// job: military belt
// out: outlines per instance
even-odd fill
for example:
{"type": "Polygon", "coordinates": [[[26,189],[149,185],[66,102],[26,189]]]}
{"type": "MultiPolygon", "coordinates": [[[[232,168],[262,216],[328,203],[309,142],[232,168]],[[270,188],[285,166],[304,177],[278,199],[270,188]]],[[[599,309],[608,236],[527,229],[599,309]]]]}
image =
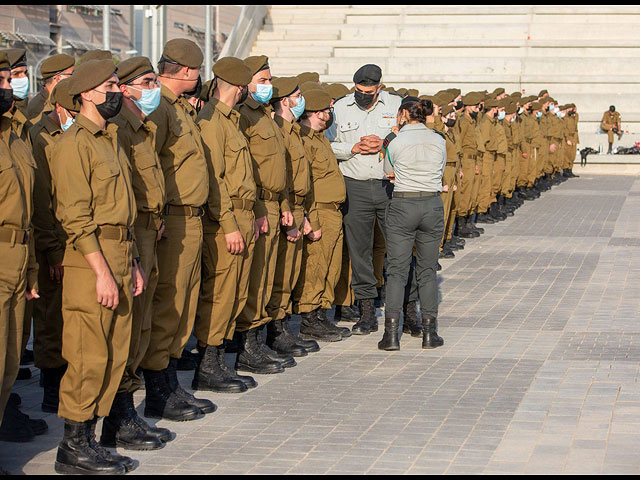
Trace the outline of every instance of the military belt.
{"type": "Polygon", "coordinates": [[[152,212],[146,211],[138,211],[136,223],[143,226],[147,229],[152,230],[158,231],[162,228],[163,220],[160,214],[152,212]]]}
{"type": "Polygon", "coordinates": [[[451,162],[447,161],[446,164],[446,166],[456,166],[457,164],[456,160],[451,162]]]}
{"type": "Polygon", "coordinates": [[[29,230],[19,230],[4,227],[0,227],[0,242],[10,243],[12,246],[16,244],[26,244],[30,241],[31,231],[29,230]]]}
{"type": "Polygon", "coordinates": [[[440,192],[395,192],[391,193],[393,198],[416,198],[431,197],[440,195],[440,192]]]}
{"type": "Polygon", "coordinates": [[[258,188],[257,192],[258,196],[258,199],[268,201],[277,201],[279,197],[279,193],[274,192],[263,188],[258,188]]]}
{"type": "Polygon", "coordinates": [[[465,153],[463,153],[463,158],[470,159],[474,159],[474,161],[477,157],[477,154],[465,153]]]}
{"type": "Polygon", "coordinates": [[[133,236],[131,230],[126,227],[122,226],[102,225],[104,226],[99,226],[96,232],[97,236],[101,239],[120,241],[133,241],[133,236]]]}
{"type": "Polygon", "coordinates": [[[289,200],[298,206],[302,206],[304,204],[305,198],[305,197],[300,195],[294,194],[290,194],[289,200]]]}
{"type": "Polygon", "coordinates": [[[232,198],[231,201],[234,209],[245,210],[249,210],[247,211],[253,210],[254,205],[255,203],[253,200],[241,199],[232,198]]]}
{"type": "Polygon", "coordinates": [[[167,204],[163,210],[164,215],[178,216],[197,217],[202,217],[204,214],[204,207],[196,207],[180,205],[171,205],[167,204]]]}
{"type": "Polygon", "coordinates": [[[336,211],[340,209],[341,203],[337,202],[317,202],[315,206],[319,209],[331,210],[336,211]]]}

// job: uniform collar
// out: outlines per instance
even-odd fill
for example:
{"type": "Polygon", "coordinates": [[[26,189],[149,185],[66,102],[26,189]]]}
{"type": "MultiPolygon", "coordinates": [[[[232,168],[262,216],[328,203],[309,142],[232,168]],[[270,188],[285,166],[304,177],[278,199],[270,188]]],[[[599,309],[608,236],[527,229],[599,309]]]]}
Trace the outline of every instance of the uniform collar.
{"type": "Polygon", "coordinates": [[[143,126],[145,122],[144,122],[136,115],[129,109],[123,105],[120,112],[120,116],[122,116],[125,121],[131,125],[132,129],[136,132],[143,126]]]}
{"type": "Polygon", "coordinates": [[[405,124],[401,130],[399,132],[407,131],[420,130],[428,130],[427,126],[421,123],[416,123],[418,124],[405,124]]]}
{"type": "Polygon", "coordinates": [[[176,103],[179,99],[169,88],[164,85],[161,85],[161,92],[162,96],[166,98],[169,102],[173,104],[176,103]]]}
{"type": "Polygon", "coordinates": [[[61,128],[55,121],[50,118],[48,113],[43,113],[40,121],[47,132],[51,135],[55,135],[59,134],[63,132],[61,128]]]}
{"type": "Polygon", "coordinates": [[[300,128],[300,132],[301,136],[305,136],[309,138],[311,138],[314,136],[315,130],[314,130],[309,127],[305,125],[301,125],[300,128]]]}
{"type": "MultiPolygon", "coordinates": [[[[386,104],[386,101],[388,98],[389,93],[382,89],[379,93],[378,98],[373,106],[368,109],[363,111],[370,111],[374,109],[377,105],[379,103],[386,104]]],[[[344,98],[348,98],[347,103],[350,106],[356,104],[355,99],[355,95],[356,94],[352,93],[346,97],[344,98]]]]}
{"type": "Polygon", "coordinates": [[[264,104],[260,103],[255,100],[249,95],[243,104],[254,110],[258,110],[259,108],[264,106],[264,104]]]}
{"type": "Polygon", "coordinates": [[[97,125],[86,117],[80,113],[76,117],[75,123],[80,127],[86,130],[90,133],[95,136],[109,132],[109,128],[112,124],[108,121],[104,130],[97,125]]]}
{"type": "Polygon", "coordinates": [[[275,123],[285,132],[290,134],[293,129],[294,125],[293,123],[288,121],[282,117],[276,114],[274,118],[275,123]]]}

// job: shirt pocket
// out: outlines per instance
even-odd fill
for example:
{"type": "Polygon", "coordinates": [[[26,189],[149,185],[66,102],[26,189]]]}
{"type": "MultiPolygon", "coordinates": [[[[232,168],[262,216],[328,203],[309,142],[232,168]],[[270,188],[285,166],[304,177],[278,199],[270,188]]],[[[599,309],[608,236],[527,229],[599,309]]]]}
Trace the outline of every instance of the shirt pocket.
{"type": "Polygon", "coordinates": [[[269,157],[275,155],[278,151],[277,140],[275,137],[275,132],[271,129],[267,127],[259,127],[254,135],[250,136],[251,150],[252,156],[269,157]]]}
{"type": "Polygon", "coordinates": [[[391,117],[390,116],[386,116],[381,118],[380,118],[377,123],[378,128],[379,128],[383,130],[389,130],[393,127],[397,125],[397,120],[395,116],[391,117]]]}
{"type": "Polygon", "coordinates": [[[346,123],[341,123],[339,126],[339,131],[343,133],[350,132],[358,129],[359,127],[359,122],[355,121],[351,121],[346,123]]]}
{"type": "Polygon", "coordinates": [[[92,182],[93,188],[94,201],[95,205],[100,205],[108,209],[110,205],[114,205],[118,198],[117,186],[118,182],[118,178],[120,173],[117,165],[112,162],[104,162],[99,164],[95,167],[93,175],[94,179],[92,182]]]}

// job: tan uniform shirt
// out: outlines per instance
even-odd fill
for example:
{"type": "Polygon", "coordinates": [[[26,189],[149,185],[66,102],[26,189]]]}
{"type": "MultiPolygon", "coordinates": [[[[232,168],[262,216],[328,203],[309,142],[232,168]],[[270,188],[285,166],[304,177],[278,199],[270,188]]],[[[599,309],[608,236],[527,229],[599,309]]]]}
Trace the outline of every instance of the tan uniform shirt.
{"type": "Polygon", "coordinates": [[[317,210],[317,203],[333,203],[338,205],[344,202],[346,198],[346,188],[343,175],[339,168],[338,163],[329,141],[322,133],[302,125],[300,132],[305,151],[311,170],[311,191],[307,196],[306,205],[311,226],[315,232],[320,229],[320,225],[317,210]]]}
{"type": "Polygon", "coordinates": [[[208,191],[208,172],[200,132],[191,115],[192,108],[184,98],[179,98],[168,88],[161,86],[162,97],[159,107],[147,117],[147,123],[153,123],[156,128],[156,148],[165,179],[166,199],[166,204],[200,207],[207,201],[208,191]]]}
{"type": "Polygon", "coordinates": [[[498,148],[498,139],[496,129],[497,120],[487,115],[484,115],[478,124],[479,135],[478,150],[482,152],[488,151],[491,152],[497,152],[498,148]]]}
{"type": "Polygon", "coordinates": [[[33,125],[19,108],[15,108],[13,112],[5,112],[4,116],[11,119],[12,130],[14,131],[19,138],[29,145],[31,144],[31,139],[29,133],[30,130],[33,125]]]}
{"type": "Polygon", "coordinates": [[[236,108],[241,115],[239,125],[240,131],[246,136],[253,163],[253,167],[255,182],[258,188],[258,199],[254,211],[257,219],[267,215],[267,209],[260,200],[270,196],[279,201],[281,212],[290,211],[289,196],[287,185],[286,170],[285,149],[282,138],[278,131],[278,127],[271,117],[270,109],[257,102],[252,98],[248,98],[243,104],[236,108]]]}
{"type": "Polygon", "coordinates": [[[253,167],[246,139],[239,129],[240,113],[213,97],[210,102],[206,104],[198,116],[198,125],[202,132],[202,136],[209,173],[210,184],[206,218],[211,221],[219,222],[225,234],[236,232],[239,228],[233,212],[234,208],[232,201],[237,199],[255,202],[256,198],[256,185],[254,179],[253,167]]]}
{"type": "Polygon", "coordinates": [[[132,169],[132,185],[138,211],[154,213],[159,215],[164,207],[165,199],[165,182],[158,156],[155,150],[155,135],[156,129],[155,125],[147,120],[143,121],[130,110],[123,106],[119,114],[112,121],[117,127],[117,139],[124,152],[127,156],[132,169]]]}
{"type": "Polygon", "coordinates": [[[53,195],[53,186],[50,167],[51,156],[54,145],[61,138],[62,130],[48,115],[44,115],[31,129],[30,134],[33,144],[33,154],[37,168],[35,174],[34,203],[33,224],[36,250],[46,254],[49,265],[59,265],[63,260],[67,236],[55,214],[55,199],[53,195]]]}
{"type": "Polygon", "coordinates": [[[48,90],[43,87],[37,95],[30,100],[26,111],[26,115],[29,120],[30,121],[35,124],[41,119],[42,115],[48,113],[54,109],[49,100],[50,94],[48,90]]]}
{"type": "Polygon", "coordinates": [[[478,137],[476,132],[477,126],[476,120],[469,117],[468,115],[464,114],[456,124],[457,137],[459,140],[460,148],[463,153],[475,154],[478,149],[477,141],[478,137]]]}
{"type": "Polygon", "coordinates": [[[617,125],[621,123],[621,118],[620,113],[616,111],[612,112],[608,110],[603,113],[603,115],[601,123],[608,126],[613,127],[619,126],[617,125]]]}
{"type": "MultiPolygon", "coordinates": [[[[131,178],[131,169],[126,155],[118,143],[116,136],[117,126],[108,122],[104,130],[79,113],[75,122],[54,146],[51,164],[51,169],[56,199],[56,213],[69,237],[67,243],[85,255],[101,250],[96,232],[99,227],[107,225],[125,227],[132,231],[136,215],[136,207],[131,178]]],[[[134,245],[134,257],[138,256],[134,245]]]]}

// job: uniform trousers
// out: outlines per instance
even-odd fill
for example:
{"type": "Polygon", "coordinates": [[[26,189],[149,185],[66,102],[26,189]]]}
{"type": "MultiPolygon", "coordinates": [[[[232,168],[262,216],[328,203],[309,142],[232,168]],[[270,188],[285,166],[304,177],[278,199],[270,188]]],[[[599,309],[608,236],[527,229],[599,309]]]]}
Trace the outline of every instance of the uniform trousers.
{"type": "Polygon", "coordinates": [[[477,212],[480,213],[485,213],[488,209],[490,205],[494,200],[492,200],[492,195],[494,172],[494,166],[496,163],[496,153],[487,151],[482,154],[482,165],[481,180],[479,190],[477,212]]]}
{"type": "Polygon", "coordinates": [[[35,300],[33,316],[34,338],[33,342],[34,356],[34,363],[37,368],[44,369],[58,368],[66,364],[62,356],[62,330],[63,326],[62,307],[62,283],[51,279],[49,272],[50,267],[46,253],[38,251],[36,254],[39,267],[38,273],[39,299],[35,300]]]}

